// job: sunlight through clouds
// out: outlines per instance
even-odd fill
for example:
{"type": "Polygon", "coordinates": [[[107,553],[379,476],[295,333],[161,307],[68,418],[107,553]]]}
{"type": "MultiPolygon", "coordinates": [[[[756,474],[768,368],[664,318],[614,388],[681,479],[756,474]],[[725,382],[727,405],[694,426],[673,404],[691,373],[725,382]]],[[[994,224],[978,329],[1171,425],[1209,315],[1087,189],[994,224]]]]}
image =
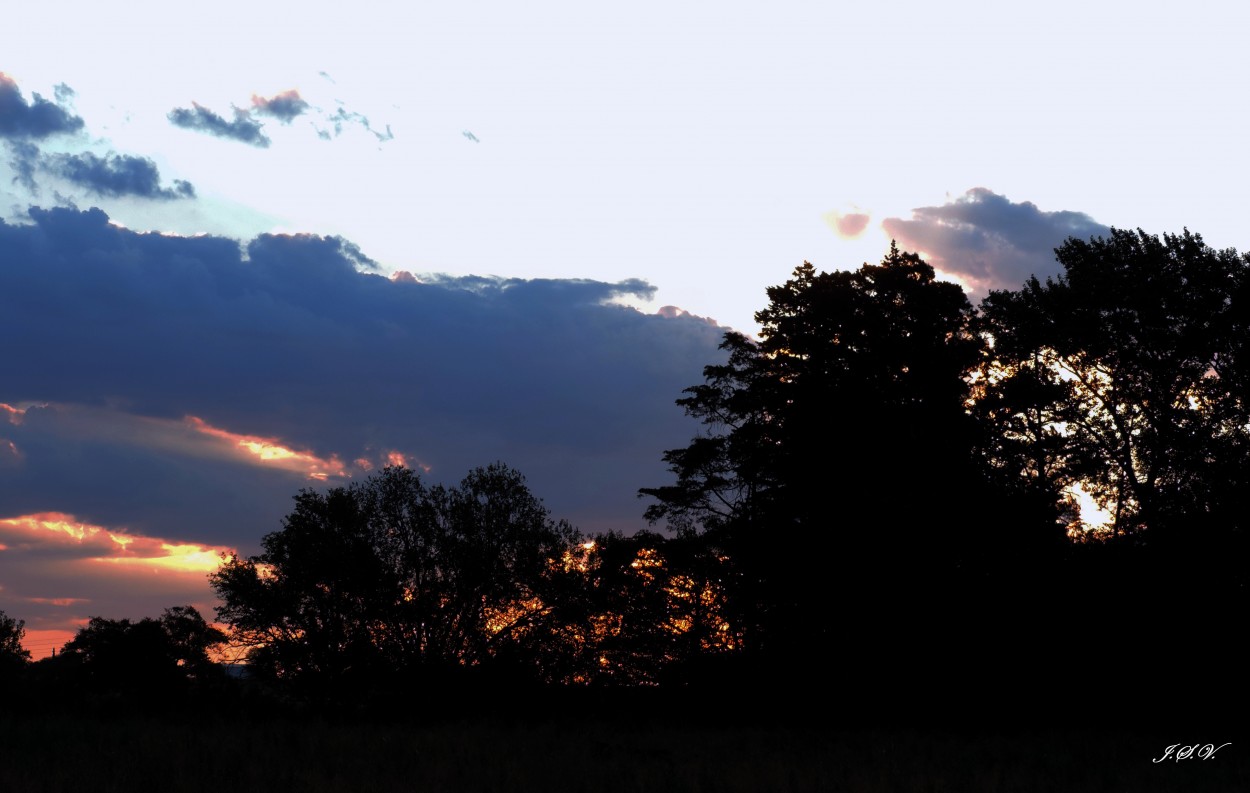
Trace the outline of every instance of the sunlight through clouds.
{"type": "Polygon", "coordinates": [[[331,477],[344,477],[348,475],[341,460],[335,454],[325,459],[309,451],[292,449],[283,445],[279,439],[233,433],[210,425],[198,417],[188,416],[185,420],[188,426],[205,436],[224,441],[244,459],[300,473],[313,480],[324,481],[331,477]]]}
{"type": "MultiPolygon", "coordinates": [[[[47,512],[0,519],[0,536],[9,541],[5,552],[25,552],[39,554],[50,547],[69,546],[81,549],[81,554],[57,555],[79,561],[113,563],[190,573],[206,574],[217,569],[223,553],[229,553],[232,549],[189,543],[174,543],[151,537],[131,534],[124,530],[112,530],[78,520],[75,516],[57,512],[47,512]]],[[[74,598],[44,598],[30,601],[64,605],[87,601],[74,598]]]]}

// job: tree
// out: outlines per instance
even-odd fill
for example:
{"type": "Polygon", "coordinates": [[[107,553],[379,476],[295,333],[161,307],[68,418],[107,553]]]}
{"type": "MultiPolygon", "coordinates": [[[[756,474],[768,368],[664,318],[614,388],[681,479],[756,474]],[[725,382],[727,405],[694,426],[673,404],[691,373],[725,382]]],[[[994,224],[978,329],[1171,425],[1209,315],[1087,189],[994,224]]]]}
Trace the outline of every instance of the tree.
{"type": "Polygon", "coordinates": [[[40,662],[40,673],[53,682],[58,697],[71,694],[86,702],[109,704],[121,699],[147,706],[164,707],[178,700],[215,676],[216,668],[208,656],[211,650],[225,641],[225,634],[207,623],[193,606],[178,606],[165,610],[160,618],[143,618],[137,621],[93,617],[64,646],[58,656],[40,662]]]}
{"type": "Polygon", "coordinates": [[[914,612],[953,582],[970,581],[1001,568],[1004,550],[1029,534],[996,518],[1003,508],[998,490],[979,458],[981,428],[969,412],[969,378],[984,352],[971,307],[959,286],[937,280],[933,269],[918,257],[892,247],[882,263],[850,272],[819,273],[805,262],[784,285],[768,288],[769,305],[755,316],[762,328],[758,342],[732,331],[723,339],[728,361],[704,368],[705,383],[687,389],[679,404],[706,427],[687,447],[664,453],[677,483],[639,491],[655,499],[645,516],[684,533],[702,534],[732,558],[749,622],[757,628],[749,641],[765,645],[811,643],[820,635],[871,631],[883,613],[905,603],[914,612]],[[993,563],[985,558],[987,548],[997,550],[993,563]]]}
{"type": "MultiPolygon", "coordinates": [[[[983,303],[984,328],[994,347],[982,372],[981,409],[999,429],[999,442],[989,455],[996,466],[1017,472],[1053,499],[1070,498],[1075,486],[1084,490],[1112,515],[1100,533],[1132,542],[1167,546],[1172,553],[1202,534],[1237,532],[1242,519],[1241,496],[1250,482],[1250,405],[1239,391],[1239,375],[1249,358],[1237,321],[1250,281],[1250,259],[1231,250],[1214,251],[1195,234],[1156,236],[1113,228],[1107,238],[1070,239],[1055,251],[1065,273],[1043,284],[1033,277],[1020,291],[992,293],[983,303]]],[[[1074,534],[1084,528],[1068,510],[1074,534]]]]}
{"type": "Polygon", "coordinates": [[[8,674],[25,665],[30,659],[30,653],[21,645],[25,634],[25,621],[15,619],[0,611],[0,673],[8,674]]]}
{"type": "Polygon", "coordinates": [[[578,535],[566,522],[553,520],[516,470],[497,464],[473,470],[457,487],[427,486],[413,470],[392,466],[362,482],[321,492],[302,490],[281,529],[262,538],[263,553],[249,558],[232,557],[210,580],[223,602],[217,614],[233,627],[235,640],[250,645],[252,668],[275,679],[303,685],[308,692],[319,696],[338,686],[372,686],[382,680],[443,678],[456,669],[484,668],[541,676],[526,646],[558,619],[559,558],[577,543],[578,535]]]}
{"type": "Polygon", "coordinates": [[[982,304],[983,330],[992,347],[977,378],[976,410],[995,431],[985,447],[986,461],[1059,515],[1076,541],[1051,602],[1061,604],[1063,642],[1053,642],[1055,666],[1077,655],[1116,675],[1129,670],[1177,679],[1231,672],[1240,659],[1231,626],[1244,623],[1246,603],[1246,524],[1244,496],[1250,486],[1250,406],[1244,386],[1248,355],[1245,317],[1250,316],[1250,256],[1212,249],[1191,232],[1158,236],[1112,228],[1108,237],[1068,240],[1055,251],[1064,273],[1043,283],[1032,277],[1020,290],[991,293],[982,304]],[[1105,522],[1086,525],[1075,508],[1078,491],[1088,494],[1109,514],[1105,522]]]}

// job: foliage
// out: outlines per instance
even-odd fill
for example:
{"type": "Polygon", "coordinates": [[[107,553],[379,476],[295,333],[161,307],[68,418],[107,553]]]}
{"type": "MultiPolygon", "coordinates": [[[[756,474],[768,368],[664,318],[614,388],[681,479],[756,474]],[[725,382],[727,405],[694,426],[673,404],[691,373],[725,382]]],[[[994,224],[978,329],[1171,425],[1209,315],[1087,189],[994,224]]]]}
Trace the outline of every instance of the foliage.
{"type": "MultiPolygon", "coordinates": [[[[1065,273],[1042,284],[1034,277],[1017,292],[994,292],[983,302],[984,329],[994,349],[982,370],[981,409],[996,428],[997,445],[988,452],[993,463],[1033,482],[1035,488],[1060,501],[1074,484],[1089,492],[1112,516],[1104,533],[1132,540],[1172,546],[1195,539],[1193,532],[1229,532],[1242,522],[1241,495],[1250,484],[1250,416],[1237,379],[1248,358],[1236,317],[1245,313],[1250,257],[1208,248],[1197,234],[1155,236],[1113,228],[1108,238],[1069,240],[1055,252],[1065,273]]],[[[1069,516],[1074,535],[1085,528],[1069,516]]]]}
{"type": "Polygon", "coordinates": [[[559,682],[604,685],[650,685],[687,682],[693,668],[703,659],[729,653],[741,648],[741,621],[727,598],[728,559],[713,556],[705,544],[695,537],[667,538],[646,530],[630,536],[609,532],[583,544],[578,552],[564,560],[576,573],[565,599],[563,632],[570,640],[563,661],[566,671],[559,682]]]}
{"type": "Polygon", "coordinates": [[[0,674],[9,674],[24,666],[30,659],[30,653],[21,645],[25,634],[25,621],[15,619],[0,611],[0,674]]]}
{"type": "Polygon", "coordinates": [[[1002,495],[980,462],[981,428],[969,413],[969,375],[984,354],[971,306],[958,286],[937,280],[934,270],[917,256],[892,247],[882,263],[850,272],[819,273],[808,263],[796,269],[791,280],[768,290],[769,305],[755,316],[763,328],[758,343],[738,333],[726,333],[727,363],[705,367],[705,383],[687,389],[679,404],[705,428],[686,448],[664,453],[676,484],[640,491],[655,500],[645,515],[685,534],[702,534],[733,561],[739,607],[758,631],[751,642],[811,642],[814,634],[840,632],[856,614],[831,622],[828,603],[873,594],[865,621],[924,590],[927,582],[969,579],[1001,567],[1005,550],[1028,532],[980,517],[1002,511],[1002,495]]]}
{"type": "Polygon", "coordinates": [[[220,681],[220,669],[211,661],[210,652],[224,642],[226,637],[220,630],[208,624],[193,606],[177,606],[165,610],[160,618],[144,618],[137,621],[92,617],[62,649],[60,653],[35,664],[30,669],[30,680],[36,688],[43,688],[48,699],[63,705],[90,704],[107,706],[120,700],[128,701],[133,706],[164,708],[182,700],[184,696],[220,681]]]}
{"type": "Polygon", "coordinates": [[[534,677],[539,671],[524,667],[522,648],[559,619],[555,602],[563,573],[556,561],[578,541],[577,533],[566,523],[553,521],[517,471],[498,464],[473,470],[457,487],[427,486],[415,471],[392,466],[366,480],[324,492],[302,491],[281,529],[262,539],[263,553],[247,559],[232,557],[210,580],[224,604],[217,612],[232,627],[234,640],[251,647],[251,668],[270,677],[301,683],[313,691],[331,685],[371,685],[374,678],[424,672],[437,677],[461,668],[479,667],[534,677]]]}

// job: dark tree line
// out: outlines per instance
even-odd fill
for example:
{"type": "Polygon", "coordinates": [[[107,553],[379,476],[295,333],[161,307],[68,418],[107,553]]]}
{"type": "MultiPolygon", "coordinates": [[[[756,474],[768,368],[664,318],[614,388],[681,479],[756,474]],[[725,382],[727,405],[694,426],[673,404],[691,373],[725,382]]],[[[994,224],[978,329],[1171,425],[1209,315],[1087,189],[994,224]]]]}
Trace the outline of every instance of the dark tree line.
{"type": "MultiPolygon", "coordinates": [[[[963,703],[994,700],[984,681],[1001,673],[1038,698],[1077,690],[1097,701],[1115,680],[1129,688],[1158,674],[1230,673],[1245,660],[1236,635],[1247,608],[1245,495],[1250,489],[1250,257],[1207,247],[1199,237],[1113,230],[1107,238],[1070,239],[1056,251],[1063,274],[990,295],[976,308],[918,256],[892,248],[880,264],[826,274],[804,263],[785,284],[769,288],[758,340],[727,332],[719,361],[678,402],[702,427],[687,446],[664,452],[672,483],[643,489],[647,518],[668,531],[587,537],[550,515],[519,473],[500,464],[472,471],[458,486],[430,486],[414,471],[393,467],[349,486],[300,493],[281,529],[265,536],[259,556],[230,558],[212,578],[233,648],[246,650],[250,675],[295,699],[361,702],[476,686],[651,686],[731,691],[784,680],[792,689],[842,691],[844,702],[941,690],[963,703]],[[1092,500],[1108,516],[1098,524],[1083,516],[1092,500]]],[[[225,640],[184,611],[156,621],[90,624],[65,650],[63,663],[104,671],[102,657],[128,645],[183,682],[209,674],[199,649],[225,640]]],[[[0,651],[22,629],[0,621],[0,651]]]]}
{"type": "Polygon", "coordinates": [[[1152,678],[1230,672],[1246,660],[1234,638],[1247,606],[1244,496],[1250,471],[1250,409],[1244,376],[1250,361],[1250,257],[1207,247],[1199,237],[1113,230],[1108,238],[1068,241],[1055,252],[1064,274],[989,295],[978,311],[918,257],[892,249],[881,264],[850,272],[820,273],[805,263],[786,284],[769,289],[759,342],[731,332],[724,339],[727,362],[706,367],[704,381],[678,402],[705,427],[686,447],[665,452],[675,483],[640,491],[653,499],[646,517],[703,540],[732,559],[746,652],[761,660],[765,675],[882,682],[974,686],[1004,660],[1038,692],[1152,685],[1152,678]],[[1100,526],[1082,520],[1082,493],[1110,515],[1100,526]]]}

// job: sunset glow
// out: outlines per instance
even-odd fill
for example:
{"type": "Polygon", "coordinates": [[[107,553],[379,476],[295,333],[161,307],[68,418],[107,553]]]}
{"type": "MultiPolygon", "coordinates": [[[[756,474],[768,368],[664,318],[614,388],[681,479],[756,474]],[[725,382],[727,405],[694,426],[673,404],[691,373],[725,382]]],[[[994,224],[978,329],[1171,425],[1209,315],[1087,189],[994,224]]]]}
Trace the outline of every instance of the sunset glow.
{"type": "Polygon", "coordinates": [[[4,403],[0,403],[0,415],[5,416],[8,422],[15,425],[20,424],[24,416],[25,411],[4,403]]]}
{"type": "Polygon", "coordinates": [[[324,481],[331,477],[346,477],[347,473],[341,460],[335,454],[327,458],[320,457],[308,450],[297,450],[284,445],[280,439],[234,433],[211,425],[196,416],[186,416],[185,423],[200,434],[226,442],[232,448],[240,452],[244,458],[282,469],[300,473],[313,480],[324,481]]]}
{"type": "MultiPolygon", "coordinates": [[[[66,513],[47,512],[0,519],[0,535],[9,541],[5,544],[12,549],[35,550],[44,545],[75,545],[83,547],[82,560],[94,563],[104,563],[184,573],[204,574],[216,570],[221,562],[221,554],[230,552],[227,548],[188,543],[178,543],[85,523],[66,513]]],[[[29,598],[30,602],[70,605],[81,600],[72,598],[29,598]]]]}

